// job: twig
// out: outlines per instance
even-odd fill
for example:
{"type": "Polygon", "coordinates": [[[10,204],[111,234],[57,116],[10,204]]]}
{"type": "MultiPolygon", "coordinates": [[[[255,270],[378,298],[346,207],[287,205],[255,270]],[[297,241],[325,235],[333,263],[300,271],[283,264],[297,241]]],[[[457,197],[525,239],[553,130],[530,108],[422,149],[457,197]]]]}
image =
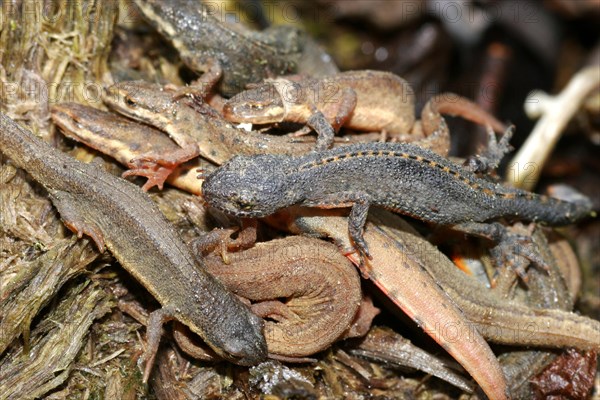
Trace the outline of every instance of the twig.
{"type": "Polygon", "coordinates": [[[544,95],[530,96],[526,101],[526,106],[532,114],[543,115],[524,144],[511,161],[507,174],[506,179],[512,182],[514,186],[530,190],[534,187],[538,180],[543,166],[554,147],[567,123],[578,110],[591,91],[600,88],[600,70],[597,66],[584,68],[573,77],[565,89],[555,97],[544,95]],[[530,102],[534,107],[527,106],[530,102]]]}

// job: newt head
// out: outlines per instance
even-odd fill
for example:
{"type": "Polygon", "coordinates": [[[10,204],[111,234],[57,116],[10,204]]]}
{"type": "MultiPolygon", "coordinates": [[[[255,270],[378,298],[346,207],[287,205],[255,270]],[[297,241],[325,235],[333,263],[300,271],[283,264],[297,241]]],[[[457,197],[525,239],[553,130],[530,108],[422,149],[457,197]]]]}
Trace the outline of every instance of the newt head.
{"type": "MultiPolygon", "coordinates": [[[[202,336],[215,352],[225,359],[239,365],[249,366],[258,364],[267,358],[267,345],[264,334],[264,324],[263,319],[252,313],[238,313],[231,311],[228,315],[220,317],[224,320],[213,328],[219,332],[206,332],[202,336]],[[223,336],[223,330],[227,333],[223,336]]],[[[196,331],[199,335],[202,332],[196,331]]],[[[191,326],[191,331],[195,331],[191,326]]]]}
{"type": "Polygon", "coordinates": [[[260,85],[258,87],[244,91],[229,99],[225,104],[223,108],[223,114],[226,119],[232,122],[238,123],[247,122],[245,123],[264,124],[282,122],[286,113],[285,107],[281,97],[274,85],[269,83],[260,85]]]}
{"type": "Polygon", "coordinates": [[[176,113],[176,101],[173,100],[173,94],[159,85],[143,81],[125,81],[113,85],[105,89],[102,97],[104,102],[111,108],[121,114],[156,127],[162,128],[170,124],[172,119],[176,113]]]}
{"type": "Polygon", "coordinates": [[[209,205],[227,213],[240,217],[263,217],[271,214],[281,208],[297,203],[293,195],[293,191],[287,188],[288,180],[282,166],[284,162],[282,156],[272,155],[260,155],[256,156],[236,156],[208,176],[202,184],[202,195],[209,205]]]}

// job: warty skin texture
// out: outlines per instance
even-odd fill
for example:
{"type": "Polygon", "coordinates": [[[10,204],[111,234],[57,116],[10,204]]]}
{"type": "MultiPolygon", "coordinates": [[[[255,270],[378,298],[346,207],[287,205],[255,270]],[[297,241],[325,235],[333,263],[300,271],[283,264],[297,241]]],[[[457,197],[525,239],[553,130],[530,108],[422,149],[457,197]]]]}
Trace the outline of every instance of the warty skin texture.
{"type": "Polygon", "coordinates": [[[263,217],[285,207],[296,204],[329,208],[349,206],[361,202],[385,207],[424,221],[447,225],[469,222],[482,222],[503,217],[544,223],[554,226],[570,224],[590,214],[592,205],[587,201],[573,203],[510,188],[485,180],[432,152],[414,145],[391,143],[368,143],[340,147],[325,152],[311,153],[299,157],[264,155],[249,157],[237,156],[210,175],[203,184],[203,196],[212,205],[226,212],[242,217],[263,217]]]}

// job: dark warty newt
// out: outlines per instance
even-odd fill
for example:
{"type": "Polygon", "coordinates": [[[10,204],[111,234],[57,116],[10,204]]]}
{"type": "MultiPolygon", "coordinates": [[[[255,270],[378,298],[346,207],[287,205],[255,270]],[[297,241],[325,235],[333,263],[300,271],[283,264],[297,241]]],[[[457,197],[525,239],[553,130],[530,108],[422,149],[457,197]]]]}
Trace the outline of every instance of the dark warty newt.
{"type": "Polygon", "coordinates": [[[17,166],[25,170],[46,189],[66,226],[81,236],[85,234],[93,239],[101,252],[107,247],[124,268],[130,273],[158,300],[162,307],[151,314],[147,332],[148,347],[141,360],[147,361],[143,379],[147,380],[160,339],[162,323],[170,319],[180,321],[201,337],[213,350],[224,358],[240,365],[252,365],[263,361],[267,355],[262,320],[212,276],[205,269],[194,257],[189,248],[151,200],[136,186],[122,179],[113,176],[94,165],[82,163],[52,147],[4,115],[0,114],[0,151],[17,166]]]}
{"type": "Polygon", "coordinates": [[[501,224],[483,224],[504,217],[543,223],[554,226],[570,224],[592,214],[591,202],[582,196],[579,202],[569,202],[508,187],[484,179],[432,152],[414,145],[398,143],[370,143],[344,146],[323,152],[317,152],[298,157],[277,155],[237,156],[207,176],[202,188],[203,196],[211,206],[239,217],[264,217],[282,208],[297,204],[312,207],[330,208],[351,207],[349,218],[349,234],[358,250],[368,256],[368,247],[361,235],[370,205],[382,206],[426,222],[456,227],[472,233],[487,236],[501,244],[509,245],[506,231],[501,224]]]}

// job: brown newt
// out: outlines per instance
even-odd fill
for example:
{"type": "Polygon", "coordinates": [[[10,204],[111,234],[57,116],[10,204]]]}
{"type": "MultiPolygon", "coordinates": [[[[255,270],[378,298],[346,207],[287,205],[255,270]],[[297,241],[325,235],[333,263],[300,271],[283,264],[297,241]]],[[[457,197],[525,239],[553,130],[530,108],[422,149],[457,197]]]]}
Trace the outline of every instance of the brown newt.
{"type": "MultiPolygon", "coordinates": [[[[305,357],[326,349],[335,341],[348,338],[364,336],[370,327],[372,320],[379,312],[368,298],[362,298],[360,281],[357,271],[333,244],[319,239],[300,236],[289,237],[254,244],[252,248],[227,254],[227,264],[218,252],[213,252],[202,258],[209,272],[233,292],[250,303],[253,312],[265,319],[265,335],[270,358],[293,362],[314,361],[305,357]]],[[[218,361],[220,357],[202,346],[190,340],[180,326],[175,326],[174,337],[182,350],[196,358],[211,361],[218,361]]],[[[144,310],[133,304],[121,303],[121,307],[145,325],[147,319],[144,310]]],[[[224,241],[234,230],[215,230],[206,236],[216,236],[219,242],[224,241]]]]}
{"type": "Polygon", "coordinates": [[[224,264],[220,255],[214,253],[206,257],[207,270],[234,293],[252,301],[251,310],[266,319],[264,330],[269,353],[289,357],[304,357],[326,349],[348,330],[358,311],[362,296],[359,276],[352,264],[340,253],[335,245],[319,239],[297,236],[283,238],[255,244],[252,248],[228,254],[229,264],[224,264]]]}
{"type": "Polygon", "coordinates": [[[169,183],[178,188],[194,194],[200,194],[196,170],[201,167],[206,170],[209,166],[197,158],[179,166],[175,170],[157,165],[152,168],[140,168],[134,163],[130,161],[136,157],[153,152],[158,153],[168,153],[177,151],[179,147],[162,132],[147,125],[135,122],[113,113],[104,111],[77,103],[64,103],[55,105],[51,109],[51,118],[66,136],[76,141],[81,142],[94,149],[112,157],[120,163],[129,168],[122,176],[137,175],[147,177],[147,181],[141,189],[145,191],[156,185],[162,189],[162,183],[165,179],[169,183]]]}
{"type": "MultiPolygon", "coordinates": [[[[134,0],[136,5],[148,21],[176,48],[185,64],[194,71],[207,73],[210,77],[202,77],[203,82],[220,78],[219,90],[228,97],[241,91],[250,83],[256,83],[267,77],[301,72],[302,60],[308,52],[314,51],[307,33],[291,25],[274,26],[261,31],[252,31],[239,24],[223,22],[228,10],[223,8],[225,3],[206,3],[189,0],[171,0],[167,2],[156,0],[134,0]]],[[[334,72],[337,68],[330,62],[323,61],[323,57],[310,57],[313,61],[311,67],[312,72],[334,72]]]]}
{"type": "MultiPolygon", "coordinates": [[[[306,78],[292,80],[284,78],[270,79],[234,96],[225,103],[223,111],[225,118],[236,123],[247,122],[258,124],[271,124],[285,121],[306,124],[317,111],[321,111],[336,133],[342,126],[361,131],[384,131],[393,135],[401,134],[416,136],[420,139],[432,135],[439,129],[447,129],[442,122],[441,113],[453,114],[483,125],[490,125],[497,133],[505,130],[504,125],[477,105],[462,97],[447,93],[436,96],[429,101],[423,110],[420,124],[415,124],[414,94],[409,84],[397,75],[383,71],[362,70],[344,72],[320,79],[306,78]]],[[[444,137],[448,136],[447,131],[437,135],[444,137]]]]}
{"type": "Polygon", "coordinates": [[[385,220],[386,224],[381,224],[379,229],[393,237],[410,252],[417,252],[423,263],[424,268],[429,272],[451,297],[461,310],[485,337],[493,342],[514,345],[530,345],[544,347],[576,347],[580,349],[600,349],[600,322],[592,319],[559,309],[532,308],[504,298],[497,293],[489,290],[476,280],[471,279],[457,268],[431,244],[419,236],[413,228],[399,217],[386,214],[385,216],[377,217],[381,213],[377,212],[373,222],[380,224],[385,220]]]}
{"type": "Polygon", "coordinates": [[[238,298],[228,291],[197,262],[174,228],[159,211],[157,207],[137,186],[107,173],[94,165],[82,163],[53,148],[3,114],[0,117],[0,151],[19,167],[25,170],[46,189],[66,226],[81,236],[85,233],[94,240],[100,251],[108,248],[122,266],[140,282],[163,306],[151,314],[148,330],[148,348],[143,357],[146,362],[145,378],[147,380],[160,339],[161,326],[165,320],[177,319],[203,338],[214,351],[233,362],[244,365],[256,364],[267,357],[262,320],[252,313],[238,298]]]}
{"type": "Polygon", "coordinates": [[[188,160],[199,155],[204,158],[217,164],[221,164],[228,160],[235,154],[262,154],[266,153],[285,154],[300,154],[308,152],[314,148],[314,144],[300,139],[265,135],[253,131],[247,132],[237,128],[223,118],[211,107],[202,101],[193,102],[189,99],[174,99],[173,94],[161,86],[143,81],[131,81],[118,83],[106,89],[102,99],[108,106],[121,114],[159,129],[168,134],[181,148],[177,154],[155,155],[157,163],[164,166],[172,166],[188,160]]]}
{"type": "MultiPolygon", "coordinates": [[[[461,364],[482,388],[490,399],[507,399],[507,385],[499,364],[488,344],[477,330],[473,328],[453,301],[424,269],[419,258],[421,251],[406,252],[398,246],[393,238],[386,234],[374,223],[368,222],[365,236],[372,245],[372,258],[362,263],[356,254],[348,254],[349,259],[361,269],[363,276],[370,279],[404,312],[461,364]]],[[[343,251],[347,251],[350,244],[347,232],[347,219],[332,210],[325,214],[321,210],[318,214],[312,209],[304,209],[295,207],[281,212],[267,221],[281,228],[288,228],[291,232],[330,237],[343,251]]]]}
{"type": "MultiPolygon", "coordinates": [[[[569,293],[553,255],[555,244],[549,245],[540,229],[534,231],[532,237],[541,256],[547,261],[548,272],[535,268],[529,270],[528,298],[530,305],[507,299],[506,295],[486,288],[483,284],[452,267],[452,263],[421,237],[407,224],[399,218],[377,210],[373,219],[387,234],[395,238],[401,246],[406,247],[407,254],[417,254],[422,261],[424,267],[458,306],[472,325],[473,329],[480,331],[485,338],[493,342],[511,345],[528,346],[528,350],[519,351],[501,355],[500,360],[503,371],[507,378],[514,398],[527,398],[522,394],[529,392],[529,378],[542,369],[556,356],[546,348],[562,348],[575,347],[579,349],[600,349],[600,322],[569,312],[573,304],[573,298],[569,293]]],[[[514,271],[509,271],[514,281],[514,271]]],[[[573,257],[572,250],[562,249],[569,251],[573,257]]]]}

